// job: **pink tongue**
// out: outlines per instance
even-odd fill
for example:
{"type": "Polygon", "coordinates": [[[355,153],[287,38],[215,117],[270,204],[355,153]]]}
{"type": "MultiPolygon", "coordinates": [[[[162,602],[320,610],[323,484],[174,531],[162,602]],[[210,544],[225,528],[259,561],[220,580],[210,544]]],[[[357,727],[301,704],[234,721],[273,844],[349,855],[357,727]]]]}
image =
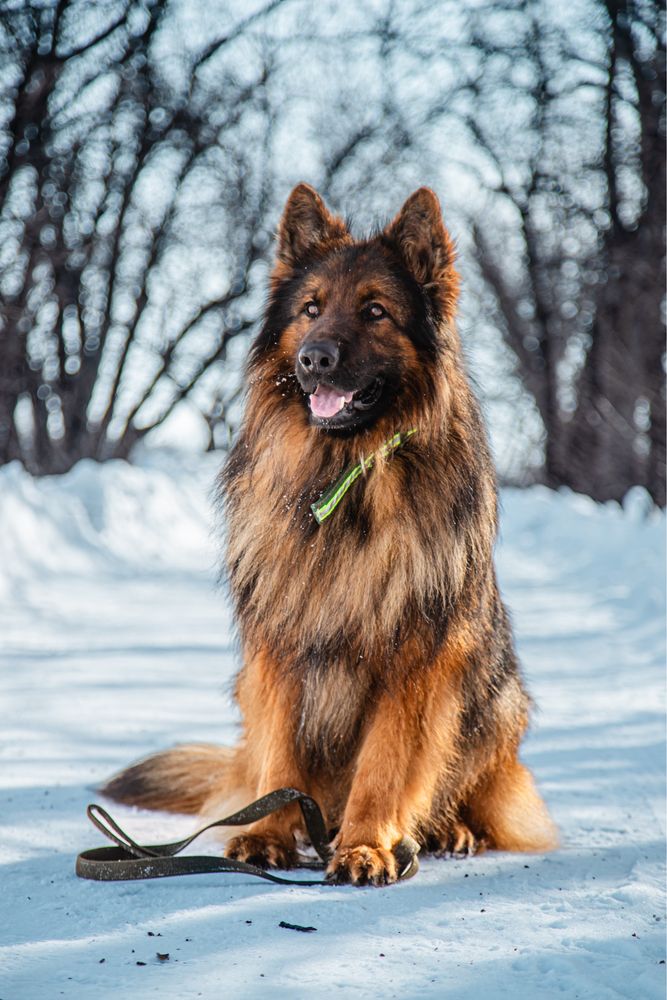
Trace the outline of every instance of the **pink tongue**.
{"type": "Polygon", "coordinates": [[[309,398],[312,413],[316,416],[324,418],[330,418],[340,411],[346,403],[351,401],[353,394],[352,392],[342,393],[332,388],[318,385],[314,394],[310,394],[309,398]]]}

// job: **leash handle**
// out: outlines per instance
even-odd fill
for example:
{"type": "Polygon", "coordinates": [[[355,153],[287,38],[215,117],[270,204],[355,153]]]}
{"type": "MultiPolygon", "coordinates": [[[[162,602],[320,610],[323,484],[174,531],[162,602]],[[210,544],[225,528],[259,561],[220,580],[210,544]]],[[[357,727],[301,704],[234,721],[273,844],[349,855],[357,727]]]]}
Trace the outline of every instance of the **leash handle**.
{"type": "MultiPolygon", "coordinates": [[[[76,858],[76,874],[82,878],[103,881],[146,879],[189,874],[228,872],[253,875],[277,884],[304,886],[333,884],[328,880],[301,880],[281,877],[249,863],[218,856],[176,856],[204,832],[219,826],[241,826],[254,822],[288,805],[298,801],[310,840],[321,861],[316,862],[299,862],[297,867],[322,870],[331,857],[325,821],[317,802],[306,794],[291,788],[282,788],[271,792],[233,814],[208,824],[183,840],[155,845],[140,845],[128,835],[102,806],[92,802],[87,808],[87,815],[96,828],[117,846],[85,850],[76,858]]],[[[407,879],[416,873],[418,845],[407,836],[393,848],[399,868],[399,880],[407,879]]]]}
{"type": "Polygon", "coordinates": [[[153,848],[137,844],[116,822],[104,808],[97,804],[93,803],[88,805],[86,812],[88,817],[95,827],[110,840],[114,841],[120,849],[138,858],[145,858],[157,856],[153,848]]]}

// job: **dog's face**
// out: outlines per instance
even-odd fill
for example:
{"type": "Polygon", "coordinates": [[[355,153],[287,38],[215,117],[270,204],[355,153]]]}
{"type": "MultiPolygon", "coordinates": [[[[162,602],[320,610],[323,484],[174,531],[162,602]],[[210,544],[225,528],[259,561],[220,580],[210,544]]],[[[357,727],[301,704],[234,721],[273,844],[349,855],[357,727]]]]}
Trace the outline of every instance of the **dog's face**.
{"type": "Polygon", "coordinates": [[[253,359],[256,364],[267,349],[275,352],[293,389],[297,391],[310,423],[326,431],[351,433],[369,426],[394,407],[429,390],[429,375],[437,364],[457,295],[457,278],[453,266],[454,250],[442,223],[438,201],[427,188],[416,192],[385,231],[366,241],[354,241],[342,220],[331,215],[314,189],[300,184],[289,197],[279,230],[277,262],[272,279],[272,296],[264,329],[254,345],[253,359]]]}
{"type": "Polygon", "coordinates": [[[417,364],[414,330],[422,332],[427,323],[421,301],[408,276],[387,250],[376,242],[363,247],[351,246],[332,254],[306,273],[289,298],[291,319],[281,338],[282,345],[293,359],[295,375],[303,392],[304,404],[308,406],[311,422],[327,430],[353,429],[372,422],[394,402],[411,368],[417,364]]]}

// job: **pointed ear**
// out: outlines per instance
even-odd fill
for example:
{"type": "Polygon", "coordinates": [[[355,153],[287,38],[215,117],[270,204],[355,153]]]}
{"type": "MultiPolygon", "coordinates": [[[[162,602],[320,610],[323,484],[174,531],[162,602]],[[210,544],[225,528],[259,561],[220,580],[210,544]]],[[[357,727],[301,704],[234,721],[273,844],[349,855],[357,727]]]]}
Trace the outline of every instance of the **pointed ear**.
{"type": "Polygon", "coordinates": [[[309,185],[301,182],[291,193],[286,204],[278,230],[277,261],[277,270],[282,272],[286,268],[291,268],[305,258],[331,248],[338,244],[352,241],[344,221],[329,212],[319,194],[309,185]]]}
{"type": "Polygon", "coordinates": [[[454,245],[444,225],[438,198],[430,188],[422,187],[409,197],[396,217],[385,229],[384,234],[397,248],[410,272],[421,286],[427,286],[427,291],[434,293],[449,319],[453,313],[458,293],[459,280],[454,265],[456,255],[454,245]]]}

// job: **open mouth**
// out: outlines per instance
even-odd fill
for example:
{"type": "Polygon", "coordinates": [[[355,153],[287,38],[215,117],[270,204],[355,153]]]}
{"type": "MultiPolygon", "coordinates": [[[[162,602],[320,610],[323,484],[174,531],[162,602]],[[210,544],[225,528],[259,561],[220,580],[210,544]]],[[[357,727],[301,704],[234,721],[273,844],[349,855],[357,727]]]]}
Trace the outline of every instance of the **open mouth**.
{"type": "Polygon", "coordinates": [[[382,393],[383,379],[375,378],[367,386],[355,391],[346,391],[318,383],[314,393],[309,394],[309,402],[312,415],[318,419],[330,421],[335,418],[342,418],[353,415],[358,412],[371,409],[378,401],[382,393]]]}

